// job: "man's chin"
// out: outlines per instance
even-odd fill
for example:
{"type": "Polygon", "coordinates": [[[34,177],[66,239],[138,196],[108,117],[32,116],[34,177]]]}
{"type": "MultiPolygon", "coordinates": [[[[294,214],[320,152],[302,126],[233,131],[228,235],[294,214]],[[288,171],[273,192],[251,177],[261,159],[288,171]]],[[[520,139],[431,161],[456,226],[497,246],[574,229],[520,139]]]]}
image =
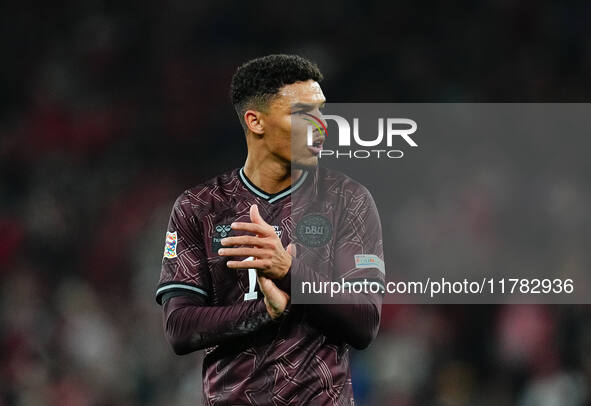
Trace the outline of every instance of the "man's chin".
{"type": "Polygon", "coordinates": [[[316,168],[318,165],[318,157],[316,156],[306,158],[302,159],[297,159],[293,161],[292,162],[292,168],[301,169],[306,169],[304,170],[312,169],[316,168]]]}

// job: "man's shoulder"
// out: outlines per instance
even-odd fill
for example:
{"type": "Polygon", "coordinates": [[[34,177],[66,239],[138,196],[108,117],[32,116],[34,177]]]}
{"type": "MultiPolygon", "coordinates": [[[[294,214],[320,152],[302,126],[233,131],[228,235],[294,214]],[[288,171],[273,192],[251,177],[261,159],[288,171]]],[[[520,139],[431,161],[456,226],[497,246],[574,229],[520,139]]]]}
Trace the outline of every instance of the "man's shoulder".
{"type": "Polygon", "coordinates": [[[345,221],[350,221],[354,219],[365,221],[367,218],[371,217],[379,220],[379,212],[373,196],[369,189],[361,183],[352,177],[339,171],[325,168],[319,171],[319,177],[324,179],[327,182],[318,186],[327,192],[327,199],[332,201],[334,207],[340,208],[340,210],[335,210],[335,214],[340,212],[341,214],[345,213],[344,217],[345,221]]]}
{"type": "Polygon", "coordinates": [[[189,188],[183,191],[176,199],[175,206],[183,206],[194,212],[200,212],[209,211],[215,206],[227,200],[227,198],[233,194],[239,181],[238,176],[239,169],[236,168],[222,173],[189,188]]]}
{"type": "Polygon", "coordinates": [[[344,196],[365,196],[371,198],[371,193],[364,185],[350,176],[344,173],[334,169],[323,167],[318,167],[318,177],[321,187],[327,190],[332,190],[337,193],[344,196]]]}
{"type": "Polygon", "coordinates": [[[225,189],[239,181],[238,176],[239,168],[234,168],[209,179],[208,179],[203,182],[191,187],[184,191],[187,196],[197,198],[202,194],[213,191],[220,188],[225,189]]]}

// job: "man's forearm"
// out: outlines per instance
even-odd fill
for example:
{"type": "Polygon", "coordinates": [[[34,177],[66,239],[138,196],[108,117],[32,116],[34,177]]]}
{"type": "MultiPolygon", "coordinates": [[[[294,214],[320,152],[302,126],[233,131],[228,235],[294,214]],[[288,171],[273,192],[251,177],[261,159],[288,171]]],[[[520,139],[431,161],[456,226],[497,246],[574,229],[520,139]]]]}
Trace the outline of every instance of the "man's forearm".
{"type": "Polygon", "coordinates": [[[305,305],[315,325],[323,331],[327,336],[341,340],[349,344],[354,348],[360,350],[368,347],[376,336],[378,331],[380,319],[380,311],[377,306],[371,303],[358,304],[315,304],[305,305]]]}
{"type": "MultiPolygon", "coordinates": [[[[329,336],[340,339],[348,343],[356,349],[366,348],[377,335],[380,320],[382,297],[377,294],[368,294],[342,293],[333,298],[336,303],[325,304],[298,305],[305,308],[317,325],[329,336]]],[[[290,283],[298,287],[303,280],[319,286],[330,280],[299,260],[294,259],[290,271],[277,285],[291,294],[290,283]]]]}
{"type": "Polygon", "coordinates": [[[165,334],[175,353],[180,355],[224,343],[258,330],[273,323],[271,318],[262,299],[241,302],[233,305],[225,306],[207,306],[190,296],[175,296],[165,302],[163,318],[165,334]]]}

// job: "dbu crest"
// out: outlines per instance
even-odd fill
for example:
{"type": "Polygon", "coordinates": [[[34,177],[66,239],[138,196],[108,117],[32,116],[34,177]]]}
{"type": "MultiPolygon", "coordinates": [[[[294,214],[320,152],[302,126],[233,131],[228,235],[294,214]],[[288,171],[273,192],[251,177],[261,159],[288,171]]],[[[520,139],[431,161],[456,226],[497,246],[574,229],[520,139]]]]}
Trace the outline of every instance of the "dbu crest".
{"type": "Polygon", "coordinates": [[[318,214],[309,214],[302,218],[296,226],[296,235],[299,242],[306,246],[316,248],[325,245],[330,241],[332,233],[332,226],[329,220],[325,216],[318,214]]]}

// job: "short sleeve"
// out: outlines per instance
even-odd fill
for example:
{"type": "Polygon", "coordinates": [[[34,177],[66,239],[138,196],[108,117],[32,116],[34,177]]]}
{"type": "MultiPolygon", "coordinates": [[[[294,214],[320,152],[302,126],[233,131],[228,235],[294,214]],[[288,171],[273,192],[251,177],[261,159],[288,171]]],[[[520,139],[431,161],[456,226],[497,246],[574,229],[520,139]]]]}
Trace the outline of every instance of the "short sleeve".
{"type": "Polygon", "coordinates": [[[194,213],[192,204],[187,194],[183,193],[176,201],[172,210],[165,238],[161,272],[156,292],[156,301],[162,305],[162,297],[165,293],[174,292],[188,292],[202,296],[208,300],[211,290],[211,282],[204,242],[202,228],[194,213]]]}

